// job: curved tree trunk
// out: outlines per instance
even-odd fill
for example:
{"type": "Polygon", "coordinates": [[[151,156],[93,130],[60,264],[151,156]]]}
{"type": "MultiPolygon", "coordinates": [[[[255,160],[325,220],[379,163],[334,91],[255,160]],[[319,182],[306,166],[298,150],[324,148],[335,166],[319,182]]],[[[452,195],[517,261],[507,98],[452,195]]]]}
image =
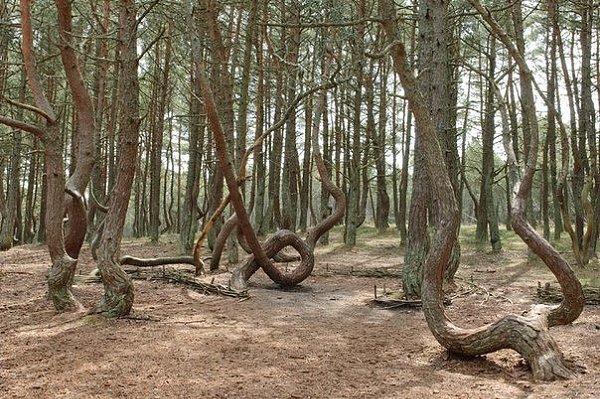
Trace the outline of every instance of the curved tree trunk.
{"type": "Polygon", "coordinates": [[[204,128],[202,117],[202,107],[196,87],[194,83],[195,79],[192,71],[192,76],[191,80],[193,93],[190,97],[190,113],[189,140],[189,151],[188,172],[186,178],[184,199],[181,211],[183,217],[181,223],[180,240],[180,252],[183,254],[188,254],[193,250],[200,214],[198,207],[198,198],[199,194],[201,169],[203,136],[204,128]]]}
{"type": "MultiPolygon", "coordinates": [[[[456,200],[460,196],[458,178],[460,169],[456,144],[456,112],[455,99],[454,68],[450,60],[452,45],[452,28],[449,23],[448,1],[420,0],[419,5],[419,18],[418,23],[420,40],[417,44],[420,79],[419,86],[426,100],[444,155],[441,160],[445,161],[453,189],[447,193],[453,193],[456,200]]],[[[428,224],[434,225],[438,216],[431,205],[432,199],[428,182],[423,178],[425,174],[424,146],[417,132],[415,140],[413,190],[409,214],[408,244],[403,269],[403,284],[406,296],[418,296],[426,257],[428,253],[430,237],[427,230],[428,224]]],[[[446,280],[451,283],[459,265],[460,253],[460,244],[456,241],[446,269],[446,280]]]]}
{"type": "MultiPolygon", "coordinates": [[[[397,41],[391,48],[395,68],[402,82],[417,124],[418,131],[424,142],[426,167],[436,208],[436,230],[425,266],[422,293],[424,313],[430,329],[438,341],[450,351],[469,356],[487,353],[508,347],[519,352],[528,362],[535,378],[546,380],[569,377],[572,373],[566,366],[556,345],[547,331],[547,327],[571,322],[577,318],[583,307],[584,300],[580,284],[564,258],[530,227],[525,216],[526,200],[535,170],[537,153],[537,141],[534,102],[526,102],[526,116],[534,127],[525,172],[517,189],[513,209],[513,227],[535,253],[548,265],[560,282],[565,297],[560,306],[553,308],[538,306],[526,316],[509,315],[495,323],[475,329],[462,329],[454,325],[445,315],[442,288],[445,266],[451,255],[453,244],[456,240],[459,217],[455,198],[446,194],[452,190],[445,164],[439,161],[443,156],[429,112],[412,71],[407,63],[404,46],[397,41]]],[[[386,33],[390,40],[397,40],[393,3],[387,0],[380,2],[380,11],[386,33]]],[[[508,38],[499,36],[519,65],[522,79],[528,81],[531,89],[531,74],[508,38]]],[[[469,1],[478,10],[495,31],[501,32],[501,28],[477,0],[469,1]]]]}
{"type": "MultiPolygon", "coordinates": [[[[267,256],[275,260],[287,261],[291,259],[277,258],[280,251],[287,246],[292,246],[297,250],[301,258],[301,264],[294,269],[290,274],[273,277],[267,273],[277,283],[284,286],[294,285],[304,280],[312,271],[314,264],[314,249],[321,236],[332,228],[343,218],[346,207],[346,198],[342,190],[333,183],[323,160],[319,146],[317,134],[313,134],[311,142],[314,163],[319,173],[323,186],[334,197],[336,205],[334,211],[315,226],[309,229],[307,237],[303,242],[293,233],[283,229],[267,240],[263,247],[267,256]]],[[[245,263],[233,271],[231,286],[240,289],[246,288],[248,279],[261,267],[257,261],[255,252],[245,263]]],[[[326,109],[326,93],[322,92],[314,120],[319,121],[326,109]]]]}
{"type": "Polygon", "coordinates": [[[68,255],[66,250],[64,240],[63,225],[65,186],[64,167],[62,153],[61,139],[58,135],[58,125],[54,123],[47,123],[47,137],[43,138],[45,150],[45,168],[47,189],[46,196],[47,207],[45,220],[47,244],[52,262],[52,266],[48,278],[48,294],[58,312],[73,311],[81,307],[71,292],[71,285],[76,266],[78,260],[68,255]]]}
{"type": "Polygon", "coordinates": [[[42,140],[44,147],[46,182],[46,192],[45,229],[48,247],[52,265],[48,278],[48,293],[57,311],[61,312],[78,309],[81,305],[76,301],[71,291],[71,280],[76,264],[76,260],[69,256],[65,249],[63,227],[65,177],[62,153],[62,141],[59,135],[57,119],[53,109],[45,94],[40,81],[37,75],[36,64],[33,52],[33,30],[31,25],[30,0],[21,0],[22,46],[23,59],[28,83],[37,108],[28,107],[46,120],[45,129],[23,126],[18,127],[37,135],[42,140]]]}
{"type": "MultiPolygon", "coordinates": [[[[87,217],[82,196],[90,180],[94,164],[95,148],[94,138],[95,126],[95,116],[91,98],[84,82],[78,63],[74,47],[71,22],[72,15],[71,2],[64,0],[55,0],[58,12],[59,29],[62,42],[61,51],[61,57],[72,96],[74,107],[77,112],[77,151],[75,159],[75,168],[73,173],[66,182],[66,191],[69,195],[66,199],[66,210],[68,217],[68,223],[65,235],[65,246],[68,254],[73,258],[78,258],[81,247],[84,241],[87,230],[87,217]]],[[[71,285],[74,274],[73,269],[69,283],[71,285]]]]}

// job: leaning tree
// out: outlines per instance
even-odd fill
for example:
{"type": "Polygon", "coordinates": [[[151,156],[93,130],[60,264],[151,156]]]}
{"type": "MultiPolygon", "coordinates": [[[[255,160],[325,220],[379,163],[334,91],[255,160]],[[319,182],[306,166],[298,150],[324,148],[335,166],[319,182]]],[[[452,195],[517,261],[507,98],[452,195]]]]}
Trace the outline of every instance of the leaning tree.
{"type": "MultiPolygon", "coordinates": [[[[204,67],[199,54],[198,35],[192,33],[192,51],[194,55],[194,65],[211,132],[213,133],[219,164],[227,185],[229,193],[207,223],[209,227],[225,208],[230,200],[235,212],[237,225],[252,255],[239,267],[234,270],[230,285],[237,289],[246,289],[249,277],[261,267],[273,281],[283,286],[293,286],[303,281],[312,271],[314,264],[314,248],[320,237],[337,223],[343,217],[346,202],[343,192],[331,182],[320,153],[317,135],[312,136],[313,156],[320,176],[325,186],[336,201],[336,208],[334,212],[311,229],[305,241],[290,230],[280,230],[263,244],[259,242],[251,223],[239,187],[245,180],[245,171],[247,159],[262,142],[267,135],[285,123],[298,104],[305,96],[331,88],[336,84],[327,77],[327,71],[323,71],[323,77],[327,82],[296,98],[281,120],[255,140],[253,146],[246,150],[239,162],[239,173],[236,175],[226,139],[228,135],[221,121],[212,88],[208,81],[204,67]],[[276,267],[271,261],[287,246],[294,247],[301,257],[301,263],[291,272],[284,272],[276,267]]],[[[196,246],[194,253],[197,265],[201,264],[198,257],[207,229],[205,228],[196,246]]],[[[321,100],[317,120],[321,118],[320,112],[325,112],[325,96],[321,94],[321,100]]],[[[188,4],[188,19],[193,16],[193,8],[188,4]]]]}
{"type": "Polygon", "coordinates": [[[563,290],[564,298],[558,307],[539,305],[522,315],[508,315],[492,324],[473,329],[464,329],[457,326],[446,316],[443,303],[443,286],[444,269],[451,255],[453,245],[457,238],[458,209],[448,176],[441,149],[427,104],[419,89],[418,81],[407,61],[405,48],[398,33],[393,2],[389,0],[380,0],[379,5],[380,15],[385,32],[391,42],[390,51],[396,71],[404,88],[411,110],[415,116],[416,132],[422,137],[427,177],[430,183],[435,210],[439,217],[435,220],[436,230],[431,242],[431,248],[425,263],[423,284],[421,289],[424,313],[430,329],[437,340],[450,351],[461,355],[474,356],[509,348],[517,351],[527,360],[536,379],[547,380],[571,377],[572,372],[567,366],[557,345],[548,332],[549,327],[567,324],[575,320],[583,310],[584,300],[581,285],[566,260],[530,226],[525,213],[526,200],[531,188],[537,162],[538,139],[533,90],[533,78],[522,56],[488,10],[484,9],[477,0],[470,0],[492,30],[508,49],[518,66],[520,78],[523,82],[524,117],[529,119],[532,130],[529,152],[521,177],[515,186],[512,213],[512,221],[514,230],[554,273],[563,290]]]}

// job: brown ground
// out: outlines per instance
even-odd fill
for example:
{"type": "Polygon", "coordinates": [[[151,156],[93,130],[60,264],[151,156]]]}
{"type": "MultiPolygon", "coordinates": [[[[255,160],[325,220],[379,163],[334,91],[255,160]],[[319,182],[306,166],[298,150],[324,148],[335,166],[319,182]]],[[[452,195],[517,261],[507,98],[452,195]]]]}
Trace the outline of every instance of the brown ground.
{"type": "MultiPolygon", "coordinates": [[[[370,243],[349,251],[338,244],[318,250],[315,275],[293,290],[280,290],[259,272],[252,280],[250,300],[202,295],[183,287],[159,281],[137,280],[133,319],[108,320],[96,315],[73,319],[73,315],[56,315],[44,296],[46,289],[44,278],[49,266],[46,250],[40,246],[17,247],[0,255],[0,398],[117,398],[161,398],[165,397],[206,398],[582,398],[600,397],[600,308],[588,306],[574,325],[555,328],[552,333],[567,358],[585,371],[572,380],[537,384],[517,354],[509,350],[470,360],[452,358],[434,340],[419,309],[384,310],[367,306],[376,285],[379,292],[397,287],[397,277],[359,277],[340,274],[385,267],[397,272],[403,260],[395,237],[362,237],[370,243]]],[[[522,312],[534,301],[536,281],[550,281],[550,275],[539,265],[526,264],[526,252],[520,246],[496,256],[467,249],[459,275],[459,294],[447,311],[460,326],[473,326],[492,321],[509,312],[522,312]]],[[[124,253],[140,256],[157,256],[175,252],[175,238],[154,247],[141,241],[125,243],[124,253]]],[[[76,295],[90,309],[101,296],[102,286],[96,283],[79,283],[75,288],[76,295]]],[[[80,260],[81,273],[87,273],[95,267],[86,248],[80,260]]]]}

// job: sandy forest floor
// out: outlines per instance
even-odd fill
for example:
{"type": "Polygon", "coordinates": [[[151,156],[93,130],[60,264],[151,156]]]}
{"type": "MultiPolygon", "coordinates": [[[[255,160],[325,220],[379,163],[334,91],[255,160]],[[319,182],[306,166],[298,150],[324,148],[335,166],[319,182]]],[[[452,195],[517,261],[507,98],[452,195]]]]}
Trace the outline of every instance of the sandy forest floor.
{"type": "MultiPolygon", "coordinates": [[[[135,280],[136,296],[132,318],[114,320],[92,315],[75,318],[71,315],[56,315],[46,297],[47,250],[41,246],[22,246],[0,254],[0,398],[169,398],[509,398],[600,398],[600,307],[587,306],[580,318],[572,325],[552,329],[552,334],[568,359],[584,371],[572,380],[547,383],[534,383],[526,366],[515,352],[503,351],[471,360],[453,358],[432,338],[420,309],[408,308],[381,309],[369,306],[376,285],[378,293],[398,287],[402,257],[397,238],[366,233],[360,246],[350,250],[338,244],[318,249],[315,272],[300,287],[282,291],[259,271],[251,280],[250,299],[202,295],[187,288],[162,281],[135,280]],[[383,277],[356,276],[374,268],[386,270],[383,277]]],[[[465,246],[457,290],[447,313],[461,326],[474,326],[493,321],[509,312],[521,312],[534,302],[536,283],[554,280],[539,263],[528,263],[525,248],[517,244],[495,256],[465,246]]],[[[126,242],[122,253],[139,256],[158,256],[176,253],[175,236],[153,246],[144,241],[126,242]]],[[[79,280],[74,291],[85,306],[91,309],[102,294],[102,285],[79,280]]],[[[95,267],[86,245],[81,257],[78,273],[87,274],[95,267]]],[[[215,277],[226,280],[226,273],[215,277]]]]}

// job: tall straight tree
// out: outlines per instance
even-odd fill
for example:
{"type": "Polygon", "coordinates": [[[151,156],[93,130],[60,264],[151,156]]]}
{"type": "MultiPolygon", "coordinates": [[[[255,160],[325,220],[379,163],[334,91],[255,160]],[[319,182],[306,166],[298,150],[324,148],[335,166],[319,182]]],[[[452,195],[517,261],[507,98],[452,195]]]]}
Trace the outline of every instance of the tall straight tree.
{"type": "MultiPolygon", "coordinates": [[[[295,231],[297,226],[300,166],[298,156],[298,151],[296,143],[296,116],[293,112],[288,119],[285,126],[284,149],[284,154],[281,187],[281,201],[286,205],[281,207],[282,217],[282,223],[280,227],[289,230],[295,231]]],[[[298,69],[297,65],[299,57],[300,43],[300,17],[301,9],[299,2],[292,2],[292,5],[286,5],[284,0],[281,0],[281,11],[290,22],[295,26],[284,30],[284,36],[286,44],[286,71],[285,79],[287,86],[286,96],[288,104],[292,102],[296,96],[298,75],[298,69]]]]}
{"type": "Polygon", "coordinates": [[[482,160],[480,194],[477,210],[477,221],[476,238],[481,242],[487,241],[488,236],[492,247],[492,250],[496,252],[501,250],[502,246],[499,233],[497,213],[494,198],[493,188],[494,172],[494,151],[493,146],[495,135],[495,117],[496,111],[495,96],[496,54],[496,42],[495,37],[491,36],[489,40],[489,44],[487,53],[488,64],[484,105],[484,110],[482,124],[482,160]]]}
{"type": "Polygon", "coordinates": [[[159,238],[160,232],[161,178],[163,165],[162,160],[163,140],[165,124],[164,122],[167,109],[167,101],[170,97],[169,92],[169,75],[171,64],[171,35],[167,34],[164,45],[164,54],[163,56],[161,41],[155,45],[154,59],[153,88],[156,94],[153,99],[155,103],[154,112],[153,111],[154,120],[150,122],[151,126],[150,141],[150,172],[149,233],[152,242],[157,242],[159,238]]]}
{"type": "Polygon", "coordinates": [[[138,59],[136,43],[137,35],[137,11],[135,0],[124,0],[119,3],[119,72],[120,78],[119,97],[120,119],[120,150],[119,165],[114,187],[110,194],[104,232],[99,248],[98,268],[101,275],[105,291],[103,299],[99,304],[97,311],[112,317],[126,316],[130,311],[133,304],[134,290],[131,279],[123,270],[118,262],[122,237],[135,171],[135,162],[137,158],[137,153],[139,129],[139,106],[138,59]]]}
{"type": "MultiPolygon", "coordinates": [[[[360,204],[361,194],[361,142],[362,132],[361,109],[363,102],[364,70],[363,70],[365,46],[364,39],[366,28],[364,23],[359,23],[355,28],[355,41],[352,53],[352,60],[354,79],[354,92],[352,103],[352,116],[351,137],[349,137],[346,150],[348,182],[347,183],[347,196],[348,206],[346,216],[346,221],[344,235],[344,241],[346,245],[353,246],[356,244],[357,234],[357,229],[361,223],[361,208],[360,204]]],[[[363,19],[366,13],[366,5],[365,0],[360,0],[357,5],[357,20],[363,19]]]]}
{"type": "MultiPolygon", "coordinates": [[[[449,2],[445,0],[421,0],[419,3],[418,48],[418,63],[421,76],[420,83],[422,92],[430,109],[433,121],[444,150],[444,158],[452,185],[452,193],[458,200],[459,194],[459,186],[458,182],[459,168],[456,140],[455,118],[456,107],[451,106],[455,96],[451,91],[456,89],[450,53],[452,34],[449,17],[449,2]]],[[[409,213],[408,242],[403,271],[403,289],[407,296],[419,296],[424,264],[429,249],[429,235],[427,231],[427,221],[434,222],[437,215],[428,211],[430,201],[425,174],[423,144],[417,133],[415,141],[414,156],[413,188],[409,213]]],[[[447,279],[451,281],[458,266],[460,255],[460,247],[457,240],[454,244],[453,254],[447,268],[447,279]]]]}
{"type": "MultiPolygon", "coordinates": [[[[563,222],[558,198],[559,182],[558,182],[556,141],[557,135],[556,120],[553,112],[549,109],[548,114],[548,124],[546,138],[548,145],[548,151],[550,174],[550,185],[552,196],[554,223],[554,238],[559,240],[563,229],[563,222]]],[[[548,90],[548,102],[557,108],[556,99],[558,81],[558,67],[557,62],[558,40],[558,36],[560,32],[558,28],[558,12],[557,1],[553,0],[548,0],[548,19],[551,26],[549,27],[548,60],[547,84],[548,90]]]]}
{"type": "MultiPolygon", "coordinates": [[[[0,251],[8,250],[12,247],[16,237],[17,239],[16,231],[18,207],[21,200],[21,193],[20,184],[22,171],[21,170],[22,131],[19,129],[13,129],[11,133],[10,155],[7,154],[7,183],[5,213],[2,218],[2,223],[0,227],[0,251]]],[[[22,81],[19,102],[24,103],[26,81],[24,72],[21,76],[22,81]]],[[[21,108],[17,113],[16,118],[20,120],[23,116],[23,112],[21,108]]]]}

